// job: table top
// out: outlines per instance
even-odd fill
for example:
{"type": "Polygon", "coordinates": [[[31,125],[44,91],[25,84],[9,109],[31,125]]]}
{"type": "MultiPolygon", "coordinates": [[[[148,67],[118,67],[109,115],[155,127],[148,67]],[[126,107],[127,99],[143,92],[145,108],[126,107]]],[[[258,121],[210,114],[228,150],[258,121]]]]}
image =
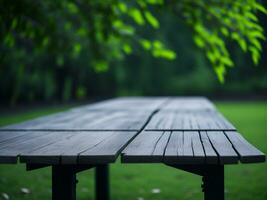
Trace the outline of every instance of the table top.
{"type": "Polygon", "coordinates": [[[120,155],[122,163],[156,163],[179,164],[231,164],[241,162],[246,163],[265,162],[265,155],[242,137],[231,123],[218,112],[212,102],[202,97],[122,97],[74,108],[63,112],[0,128],[0,163],[17,163],[19,157],[19,162],[38,164],[99,164],[115,162],[120,155]]]}

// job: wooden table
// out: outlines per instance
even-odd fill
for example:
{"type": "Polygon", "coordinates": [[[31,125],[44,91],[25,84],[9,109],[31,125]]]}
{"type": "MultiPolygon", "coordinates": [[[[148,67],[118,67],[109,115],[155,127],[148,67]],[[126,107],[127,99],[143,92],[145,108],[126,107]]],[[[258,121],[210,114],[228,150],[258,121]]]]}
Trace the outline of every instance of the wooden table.
{"type": "Polygon", "coordinates": [[[210,101],[202,97],[130,97],[126,98],[118,98],[80,107],[56,114],[0,128],[0,163],[17,163],[18,159],[22,163],[26,163],[26,170],[33,170],[52,165],[52,200],[72,200],[76,198],[76,173],[91,168],[96,168],[96,200],[109,200],[108,164],[115,162],[120,154],[122,163],[163,163],[168,166],[194,173],[203,177],[203,188],[205,200],[224,200],[224,164],[230,164],[264,162],[266,158],[264,154],[245,140],[237,131],[235,127],[221,115],[210,101]]]}

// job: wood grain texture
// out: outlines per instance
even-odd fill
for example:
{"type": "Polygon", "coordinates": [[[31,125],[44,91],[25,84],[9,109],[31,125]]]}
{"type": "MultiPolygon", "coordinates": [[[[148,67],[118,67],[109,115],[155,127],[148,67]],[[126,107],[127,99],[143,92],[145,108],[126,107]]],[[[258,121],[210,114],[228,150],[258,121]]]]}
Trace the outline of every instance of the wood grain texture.
{"type": "Polygon", "coordinates": [[[145,163],[162,162],[164,154],[165,148],[168,142],[170,134],[170,132],[157,131],[153,132],[148,131],[150,132],[143,131],[125,148],[122,154],[122,162],[145,163]]]}
{"type": "Polygon", "coordinates": [[[203,148],[200,139],[199,135],[197,131],[189,131],[185,132],[179,131],[173,131],[170,138],[168,143],[166,149],[164,156],[164,162],[170,164],[200,164],[204,163],[205,160],[205,156],[203,148]]]}
{"type": "Polygon", "coordinates": [[[48,164],[76,164],[80,163],[87,164],[93,164],[114,162],[122,149],[136,133],[132,131],[130,132],[105,131],[91,132],[85,131],[83,132],[71,132],[70,137],[61,138],[61,139],[55,142],[33,151],[29,151],[20,155],[21,162],[31,163],[48,164]]]}
{"type": "Polygon", "coordinates": [[[230,142],[227,138],[222,131],[207,131],[207,134],[211,143],[219,157],[219,163],[222,164],[230,164],[237,163],[239,159],[239,158],[236,152],[233,148],[231,143],[230,142]]]}
{"type": "Polygon", "coordinates": [[[152,131],[186,131],[215,130],[236,130],[234,126],[219,113],[215,111],[204,111],[194,112],[190,111],[182,112],[160,111],[154,115],[148,124],[145,128],[145,130],[152,131]]]}
{"type": "MultiPolygon", "coordinates": [[[[5,145],[0,147],[0,163],[16,163],[17,161],[18,156],[22,155],[24,153],[30,152],[41,148],[51,144],[68,137],[76,133],[64,132],[50,132],[52,133],[44,132],[22,132],[25,133],[23,136],[14,138],[14,140],[11,140],[5,143],[5,145]]],[[[20,132],[16,131],[17,132],[10,132],[12,133],[20,135],[20,132]]]]}
{"type": "Polygon", "coordinates": [[[204,161],[208,164],[218,164],[218,158],[217,154],[214,149],[209,139],[206,131],[200,131],[200,134],[201,140],[205,154],[205,157],[206,161],[204,161]]]}
{"type": "Polygon", "coordinates": [[[209,100],[198,97],[188,98],[184,97],[174,98],[130,97],[132,98],[120,98],[109,100],[91,105],[85,106],[21,123],[0,128],[0,163],[16,163],[18,158],[23,162],[34,164],[102,164],[114,162],[121,153],[122,162],[129,163],[156,163],[179,164],[231,164],[241,162],[245,163],[265,161],[265,155],[243,138],[240,134],[235,131],[235,127],[220,114],[209,100]]]}
{"type": "Polygon", "coordinates": [[[139,111],[133,110],[135,111],[89,111],[85,112],[75,111],[67,111],[67,112],[40,118],[33,120],[28,121],[18,124],[2,127],[2,131],[13,130],[20,130],[45,131],[43,130],[50,131],[109,131],[121,130],[130,131],[137,131],[141,129],[147,121],[152,113],[151,111],[139,111]]]}
{"type": "Polygon", "coordinates": [[[162,111],[191,111],[216,110],[216,109],[212,102],[207,99],[208,98],[200,97],[176,97],[172,98],[169,98],[169,99],[161,108],[162,111]]]}
{"type": "Polygon", "coordinates": [[[120,154],[121,152],[124,148],[137,133],[137,132],[130,131],[132,132],[127,132],[123,131],[125,132],[113,132],[110,137],[97,144],[78,154],[78,163],[81,164],[91,164],[91,163],[95,164],[99,164],[115,162],[117,158],[120,154]]]}
{"type": "Polygon", "coordinates": [[[98,111],[105,110],[103,111],[110,110],[120,110],[118,111],[127,110],[151,110],[153,111],[158,109],[163,106],[168,99],[169,98],[163,97],[119,97],[121,98],[117,98],[109,100],[103,101],[88,105],[78,107],[73,110],[80,111],[90,110],[93,111],[98,111]]]}
{"type": "Polygon", "coordinates": [[[124,150],[122,153],[122,163],[154,163],[181,164],[234,164],[240,161],[244,163],[261,162],[265,162],[265,155],[245,140],[241,135],[234,131],[226,131],[225,133],[222,131],[144,131],[137,135],[134,139],[124,150]]]}
{"type": "Polygon", "coordinates": [[[246,163],[264,162],[265,160],[265,155],[242,137],[239,133],[232,131],[226,131],[225,133],[231,143],[238,154],[241,162],[246,163]]]}
{"type": "Polygon", "coordinates": [[[205,153],[203,148],[201,139],[197,131],[185,131],[187,132],[179,131],[172,131],[174,132],[166,131],[143,131],[128,145],[122,153],[122,162],[129,163],[153,163],[164,162],[170,164],[201,164],[205,162],[205,153]]]}

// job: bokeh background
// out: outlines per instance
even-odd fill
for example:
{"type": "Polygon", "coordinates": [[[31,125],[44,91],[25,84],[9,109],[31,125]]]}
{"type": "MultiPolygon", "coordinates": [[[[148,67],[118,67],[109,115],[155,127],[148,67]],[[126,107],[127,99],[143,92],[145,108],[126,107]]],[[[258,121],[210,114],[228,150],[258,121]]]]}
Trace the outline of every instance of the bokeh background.
{"type": "MultiPolygon", "coordinates": [[[[80,40],[74,48],[73,57],[68,57],[66,52],[58,53],[57,49],[51,49],[44,54],[39,48],[31,50],[31,44],[26,43],[12,44],[12,38],[5,42],[12,45],[7,49],[1,48],[0,67],[0,126],[22,121],[44,115],[65,110],[74,106],[108,98],[120,96],[188,96],[197,95],[206,96],[213,100],[220,110],[250,142],[267,154],[266,132],[267,128],[267,43],[263,42],[262,56],[258,66],[254,66],[249,55],[242,52],[238,46],[230,41],[226,42],[236,66],[227,70],[224,84],[220,83],[203,51],[196,47],[192,39],[192,31],[180,20],[175,18],[169,13],[162,13],[158,16],[161,26],[157,31],[144,27],[137,27],[138,31],[143,35],[150,38],[158,38],[171,49],[176,52],[176,60],[169,60],[152,57],[150,53],[144,51],[125,56],[124,60],[120,59],[114,61],[107,67],[93,68],[88,63],[92,50],[86,47],[86,41],[80,40]],[[82,49],[78,44],[83,44],[82,49]]],[[[200,187],[201,178],[187,173],[169,168],[163,165],[127,165],[118,163],[111,166],[111,195],[114,200],[130,199],[137,200],[156,199],[160,200],[167,199],[199,199],[204,197],[200,187]],[[153,189],[159,189],[159,194],[152,193],[153,189]]],[[[7,194],[10,199],[49,199],[51,195],[51,172],[49,168],[30,172],[25,172],[25,166],[19,165],[0,165],[0,198],[7,199],[3,194],[7,194]],[[28,194],[21,192],[21,188],[30,189],[28,194]]],[[[267,163],[246,165],[226,166],[226,199],[248,199],[263,200],[267,199],[267,163]]],[[[80,181],[77,189],[78,199],[93,199],[94,189],[93,170],[81,173],[78,177],[80,181]]],[[[62,26],[62,36],[72,35],[70,27],[57,22],[58,26],[62,26]]],[[[259,15],[260,23],[267,33],[267,16],[259,15]]],[[[4,7],[0,5],[2,12],[4,7]]]]}
{"type": "MultiPolygon", "coordinates": [[[[228,68],[225,78],[225,83],[221,85],[210,63],[205,56],[205,52],[197,47],[194,42],[192,29],[185,25],[184,21],[176,17],[172,13],[166,12],[155,13],[160,23],[160,29],[154,29],[147,26],[135,26],[136,31],[145,38],[162,41],[168,48],[176,52],[176,59],[172,60],[154,57],[147,51],[138,49],[130,55],[121,55],[116,51],[116,45],[122,44],[114,42],[113,51],[105,50],[107,56],[111,55],[117,57],[107,67],[104,62],[93,64],[89,62],[94,54],[95,49],[88,47],[93,45],[88,40],[88,36],[82,37],[86,32],[86,27],[74,28],[72,19],[62,22],[65,12],[63,8],[56,12],[50,8],[39,8],[41,13],[47,13],[56,22],[50,26],[45,26],[49,30],[43,30],[59,41],[55,43],[49,43],[49,39],[34,29],[34,22],[51,24],[50,20],[44,23],[41,18],[48,20],[35,10],[39,5],[29,3],[18,5],[13,8],[18,16],[22,13],[34,21],[31,27],[20,27],[18,21],[9,16],[3,5],[0,10],[6,14],[4,19],[9,19],[10,26],[18,27],[18,34],[15,28],[11,35],[4,33],[8,30],[1,30],[1,35],[5,36],[1,47],[0,96],[0,104],[13,106],[20,104],[46,103],[96,99],[127,95],[203,95],[215,98],[235,98],[240,99],[244,97],[267,97],[267,58],[266,54],[267,42],[262,42],[262,57],[258,66],[254,66],[249,53],[243,53],[239,46],[231,41],[225,41],[236,67],[228,68]],[[57,15],[62,15],[57,22],[57,15]],[[25,6],[29,6],[24,13],[25,6]],[[26,39],[17,39],[21,37],[26,39]]],[[[267,17],[263,14],[259,15],[260,24],[267,30],[267,17]]]]}

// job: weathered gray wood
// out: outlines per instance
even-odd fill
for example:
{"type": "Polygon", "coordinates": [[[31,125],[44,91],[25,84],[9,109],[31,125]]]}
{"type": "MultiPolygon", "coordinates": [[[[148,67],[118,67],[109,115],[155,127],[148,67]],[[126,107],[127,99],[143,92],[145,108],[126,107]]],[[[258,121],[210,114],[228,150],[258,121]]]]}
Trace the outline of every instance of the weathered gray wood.
{"type": "Polygon", "coordinates": [[[168,100],[162,107],[161,110],[164,111],[181,111],[185,110],[192,111],[214,110],[215,110],[215,108],[212,102],[210,102],[207,98],[199,97],[176,97],[174,98],[169,98],[169,102],[168,100]]]}
{"type": "Polygon", "coordinates": [[[208,164],[218,164],[218,157],[214,149],[213,148],[211,143],[207,135],[206,131],[201,131],[200,134],[202,144],[204,149],[206,162],[208,164]]]}
{"type": "Polygon", "coordinates": [[[86,131],[73,134],[69,137],[63,139],[39,149],[29,152],[21,154],[20,157],[22,162],[30,163],[49,164],[75,164],[79,163],[88,164],[94,164],[103,163],[114,162],[121,150],[137,132],[130,131],[132,132],[120,132],[106,131],[90,132],[86,131]]]}
{"type": "Polygon", "coordinates": [[[245,140],[240,134],[234,131],[226,131],[225,133],[229,140],[232,144],[234,148],[237,152],[240,158],[240,161],[244,163],[248,163],[263,162],[265,161],[265,155],[260,151],[252,145],[245,140]]]}
{"type": "MultiPolygon", "coordinates": [[[[90,163],[96,164],[100,164],[114,162],[116,161],[116,159],[124,148],[137,133],[132,131],[130,132],[113,132],[112,135],[103,141],[80,153],[79,152],[78,159],[78,163],[81,164],[92,164],[90,163]]],[[[62,162],[64,162],[64,157],[62,157],[62,162]]]]}
{"type": "Polygon", "coordinates": [[[240,135],[236,132],[232,124],[225,119],[220,113],[216,111],[211,102],[203,98],[136,98],[121,98],[79,108],[13,125],[0,128],[0,163],[16,163],[19,156],[22,162],[37,164],[103,164],[114,162],[122,151],[122,162],[150,163],[157,162],[164,162],[168,164],[224,164],[242,162],[260,162],[265,161],[265,155],[250,144],[240,135]]]}
{"type": "Polygon", "coordinates": [[[19,124],[2,127],[2,131],[5,130],[32,130],[37,131],[42,130],[51,131],[49,130],[60,131],[90,131],[94,130],[105,131],[122,130],[129,131],[137,131],[141,129],[144,125],[152,113],[152,111],[138,111],[132,110],[134,111],[91,111],[83,112],[69,111],[64,114],[62,113],[56,116],[52,114],[51,118],[49,117],[43,117],[38,119],[25,122],[19,124]]]}
{"type": "Polygon", "coordinates": [[[109,100],[103,101],[88,105],[75,108],[76,111],[93,110],[93,111],[110,110],[120,110],[118,111],[125,110],[156,110],[164,104],[167,100],[167,98],[163,97],[119,97],[121,98],[117,98],[109,100]]]}
{"type": "Polygon", "coordinates": [[[171,136],[167,145],[164,157],[164,162],[170,164],[197,164],[204,163],[205,159],[205,156],[198,132],[194,131],[189,131],[185,132],[179,131],[172,131],[171,136]]]}
{"type": "Polygon", "coordinates": [[[4,131],[0,131],[0,145],[3,143],[15,138],[20,137],[26,134],[28,132],[18,132],[14,131],[16,132],[4,131]]]}
{"type": "Polygon", "coordinates": [[[202,131],[209,130],[235,130],[235,127],[228,122],[225,118],[222,117],[222,115],[215,111],[210,111],[190,112],[192,111],[186,112],[171,112],[161,111],[157,113],[156,113],[149,122],[145,129],[145,130],[152,131],[158,131],[156,130],[162,131],[166,130],[167,131],[197,131],[204,130],[202,131]]]}
{"type": "Polygon", "coordinates": [[[48,132],[44,133],[38,132],[31,132],[25,131],[23,135],[18,134],[22,132],[10,132],[13,133],[20,135],[17,137],[9,138],[11,139],[2,142],[0,146],[0,150],[10,146],[12,145],[16,145],[15,146],[19,144],[29,140],[34,139],[41,136],[45,134],[46,135],[52,134],[48,132]]]}
{"type": "Polygon", "coordinates": [[[238,156],[234,149],[233,149],[232,145],[224,134],[223,131],[207,131],[207,134],[211,143],[218,155],[219,161],[222,164],[226,164],[237,163],[238,161],[238,156]]]}
{"type": "Polygon", "coordinates": [[[29,152],[27,154],[23,154],[20,156],[22,162],[32,163],[49,164],[60,164],[61,160],[59,159],[64,156],[64,162],[72,163],[73,164],[77,163],[77,155],[81,152],[97,144],[102,141],[108,137],[113,133],[111,132],[81,132],[76,134],[72,135],[72,137],[63,139],[57,142],[39,149],[35,151],[29,152]]]}
{"type": "MultiPolygon", "coordinates": [[[[11,141],[0,149],[0,163],[16,163],[17,161],[17,157],[22,154],[25,153],[36,150],[45,146],[46,146],[63,139],[64,138],[70,137],[70,136],[75,133],[67,132],[54,132],[50,133],[46,132],[33,132],[35,133],[30,132],[26,132],[26,135],[29,136],[33,135],[35,136],[31,138],[29,137],[22,139],[24,140],[11,141]]],[[[15,133],[20,133],[16,131],[15,133]]]]}
{"type": "Polygon", "coordinates": [[[158,131],[157,132],[143,131],[123,150],[122,157],[122,162],[136,162],[134,163],[143,162],[147,162],[151,163],[156,162],[162,162],[165,148],[169,138],[170,132],[166,132],[158,131]]]}

